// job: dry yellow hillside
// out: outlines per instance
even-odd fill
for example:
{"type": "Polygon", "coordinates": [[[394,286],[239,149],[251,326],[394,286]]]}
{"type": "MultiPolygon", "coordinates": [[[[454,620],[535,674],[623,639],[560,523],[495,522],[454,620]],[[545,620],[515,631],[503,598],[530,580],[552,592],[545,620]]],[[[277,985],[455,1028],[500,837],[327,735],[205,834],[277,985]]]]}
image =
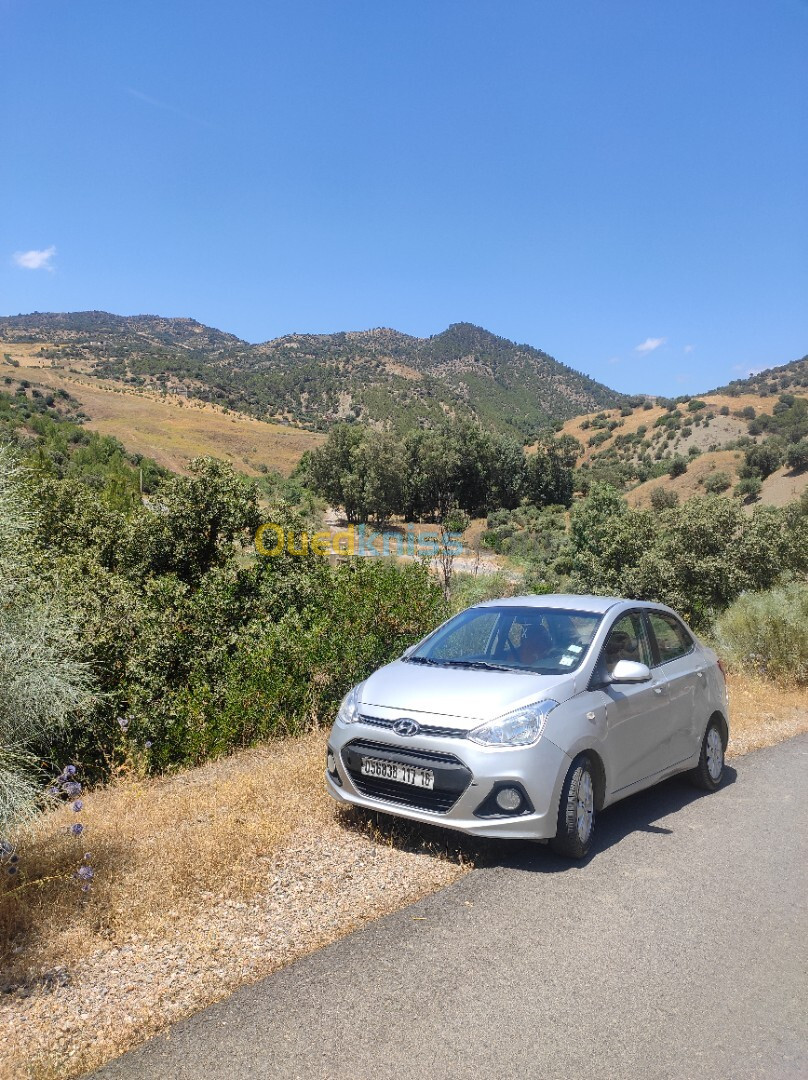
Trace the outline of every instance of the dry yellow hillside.
{"type": "MultiPolygon", "coordinates": [[[[721,444],[747,434],[749,422],[738,418],[735,414],[750,406],[758,413],[770,413],[777,401],[776,395],[766,397],[753,393],[731,396],[724,394],[694,395],[706,403],[703,413],[712,412],[716,415],[708,427],[694,428],[693,434],[682,442],[679,452],[684,453],[691,444],[704,451],[712,444],[721,444]],[[720,410],[723,406],[730,410],[730,416],[720,416],[720,410]]],[[[655,421],[667,411],[661,407],[653,405],[650,409],[636,408],[628,416],[621,416],[619,409],[603,410],[602,413],[608,421],[616,421],[619,426],[614,429],[611,436],[634,434],[640,426],[646,426],[651,433],[655,421]]],[[[587,462],[594,456],[611,445],[611,439],[592,447],[587,445],[590,438],[597,434],[598,429],[590,426],[594,417],[601,414],[593,413],[568,420],[559,434],[569,434],[578,440],[584,448],[580,461],[587,462]]],[[[801,388],[792,388],[789,392],[799,396],[808,396],[808,392],[801,388]]],[[[688,416],[687,404],[679,406],[685,417],[688,416]]]]}
{"type": "Polygon", "coordinates": [[[744,455],[739,451],[718,451],[705,453],[689,462],[687,472],[677,477],[664,476],[652,479],[635,487],[626,494],[626,500],[632,506],[640,508],[651,506],[651,495],[654,489],[661,487],[677,493],[682,502],[694,496],[704,494],[703,480],[712,472],[721,471],[729,474],[733,487],[737,480],[738,467],[742,464],[744,455]]]}
{"type": "Polygon", "coordinates": [[[26,378],[34,385],[56,390],[64,389],[80,402],[82,409],[90,418],[87,423],[88,428],[116,437],[129,452],[142,454],[173,470],[183,471],[193,456],[211,455],[227,460],[236,468],[248,474],[256,474],[265,466],[286,475],[291,473],[305,451],[320,445],[324,437],[318,434],[260,420],[201,402],[129,388],[57,367],[36,355],[40,346],[13,345],[4,347],[21,366],[14,367],[0,360],[0,375],[15,379],[26,378]]]}

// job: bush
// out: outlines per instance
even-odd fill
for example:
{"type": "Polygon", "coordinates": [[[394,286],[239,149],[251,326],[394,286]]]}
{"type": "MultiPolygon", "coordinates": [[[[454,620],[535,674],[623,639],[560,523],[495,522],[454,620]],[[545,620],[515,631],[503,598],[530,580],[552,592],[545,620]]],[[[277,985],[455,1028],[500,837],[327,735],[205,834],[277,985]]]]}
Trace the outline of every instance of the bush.
{"type": "Polygon", "coordinates": [[[715,471],[704,478],[703,485],[706,492],[716,494],[723,492],[729,489],[731,485],[731,479],[728,473],[721,471],[715,471]]]}
{"type": "Polygon", "coordinates": [[[671,461],[669,467],[669,473],[672,478],[682,475],[687,471],[688,464],[686,459],[677,455],[671,461]]]}
{"type": "Polygon", "coordinates": [[[651,505],[653,509],[658,511],[674,507],[679,504],[679,496],[677,492],[668,489],[662,486],[653,489],[651,493],[651,505]]]}
{"type": "Polygon", "coordinates": [[[747,593],[738,598],[716,621],[714,635],[718,648],[734,668],[753,674],[764,676],[785,685],[805,685],[808,681],[808,583],[795,582],[783,587],[760,593],[747,593]]]}
{"type": "Polygon", "coordinates": [[[734,490],[734,495],[742,499],[746,503],[751,503],[759,498],[762,488],[762,482],[760,478],[756,476],[742,478],[736,486],[734,490]]]}
{"type": "Polygon", "coordinates": [[[786,460],[787,467],[795,472],[801,472],[808,469],[808,439],[804,438],[790,447],[787,453],[786,460]]]}

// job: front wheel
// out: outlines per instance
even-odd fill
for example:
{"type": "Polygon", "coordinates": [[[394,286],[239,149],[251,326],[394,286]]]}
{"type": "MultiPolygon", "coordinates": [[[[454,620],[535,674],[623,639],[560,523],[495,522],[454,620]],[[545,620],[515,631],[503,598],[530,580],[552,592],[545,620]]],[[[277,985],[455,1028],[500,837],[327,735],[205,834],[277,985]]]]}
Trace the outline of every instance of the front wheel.
{"type": "Polygon", "coordinates": [[[724,768],[724,742],[721,728],[718,720],[711,720],[707,727],[703,741],[698,766],[689,774],[692,783],[703,790],[714,791],[719,787],[723,778],[724,768]]]}
{"type": "Polygon", "coordinates": [[[590,760],[586,755],[580,755],[571,765],[563,786],[560,800],[557,835],[549,842],[553,851],[567,858],[582,859],[589,853],[595,828],[595,793],[593,772],[590,760]]]}

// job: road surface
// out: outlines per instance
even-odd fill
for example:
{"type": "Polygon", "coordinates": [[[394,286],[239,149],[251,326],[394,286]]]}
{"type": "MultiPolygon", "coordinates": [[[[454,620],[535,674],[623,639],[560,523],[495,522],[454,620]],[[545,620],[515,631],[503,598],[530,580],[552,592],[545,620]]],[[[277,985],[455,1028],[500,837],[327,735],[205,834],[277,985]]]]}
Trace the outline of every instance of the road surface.
{"type": "Polygon", "coordinates": [[[336,943],[189,1019],[96,1073],[97,1080],[197,1080],[201,1077],[368,1080],[470,1078],[713,1080],[808,1077],[806,867],[808,812],[808,736],[739,759],[720,792],[702,796],[678,778],[604,812],[594,855],[583,865],[566,864],[543,847],[504,846],[499,865],[474,871],[454,885],[336,943]]]}

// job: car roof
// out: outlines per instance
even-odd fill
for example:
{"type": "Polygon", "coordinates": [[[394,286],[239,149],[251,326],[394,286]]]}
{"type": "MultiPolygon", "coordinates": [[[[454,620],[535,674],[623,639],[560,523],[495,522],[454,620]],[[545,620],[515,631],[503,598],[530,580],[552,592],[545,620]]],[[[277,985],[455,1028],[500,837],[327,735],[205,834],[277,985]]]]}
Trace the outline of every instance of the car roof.
{"type": "Polygon", "coordinates": [[[477,607],[533,607],[545,609],[574,610],[603,614],[617,605],[629,603],[638,606],[652,606],[636,601],[628,601],[624,598],[589,595],[565,594],[529,594],[520,596],[489,600],[472,606],[477,607]]]}

